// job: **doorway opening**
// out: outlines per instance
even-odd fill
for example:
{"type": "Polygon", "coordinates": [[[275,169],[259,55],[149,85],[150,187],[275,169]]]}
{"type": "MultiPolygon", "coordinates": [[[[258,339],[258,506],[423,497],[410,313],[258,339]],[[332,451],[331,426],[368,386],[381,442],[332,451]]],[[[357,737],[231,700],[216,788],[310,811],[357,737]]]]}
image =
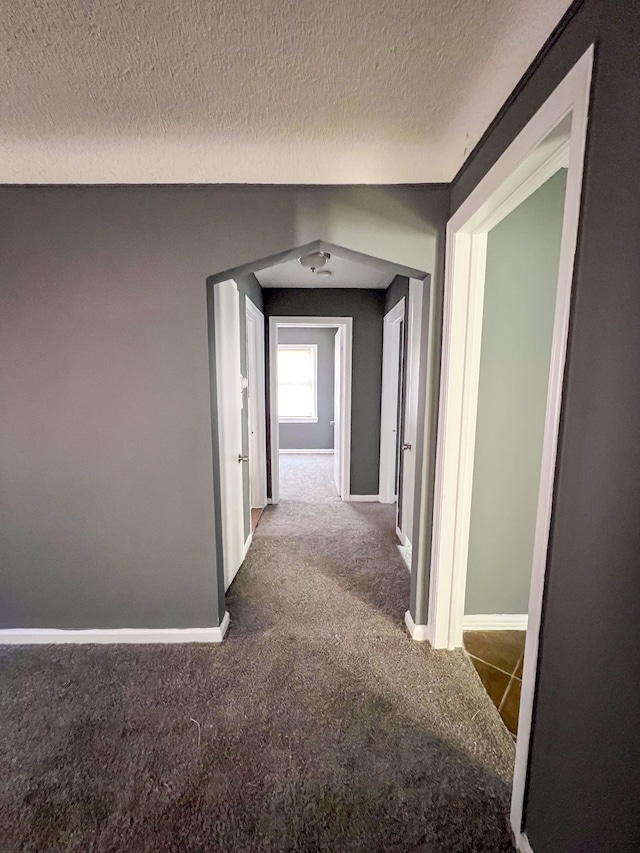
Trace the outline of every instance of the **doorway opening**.
{"type": "Polygon", "coordinates": [[[269,320],[271,443],[271,500],[275,505],[280,499],[280,453],[288,454],[331,455],[333,459],[333,477],[340,500],[350,500],[351,438],[352,326],[352,317],[283,317],[271,316],[269,320]]]}
{"type": "MultiPolygon", "coordinates": [[[[425,386],[436,365],[426,333],[432,319],[430,280],[428,273],[319,241],[208,277],[207,290],[210,345],[214,498],[219,594],[228,591],[256,536],[265,538],[282,523],[295,530],[297,509],[289,505],[263,513],[267,505],[280,503],[280,468],[305,468],[304,484],[295,497],[312,533],[311,513],[321,530],[324,523],[336,532],[330,547],[339,552],[344,543],[340,528],[367,529],[370,519],[389,557],[371,560],[370,568],[381,585],[389,580],[395,592],[387,594],[385,606],[408,604],[424,569],[413,554],[409,576],[396,549],[396,535],[402,533],[405,550],[417,541],[410,522],[414,501],[421,499],[422,455],[416,436],[424,431],[428,394],[422,391],[407,401],[407,389],[425,386]],[[399,504],[393,511],[381,505],[379,478],[381,422],[386,404],[382,403],[383,317],[403,298],[404,311],[403,378],[396,390],[405,438],[416,451],[416,463],[409,469],[405,457],[400,490],[395,485],[391,501],[399,504]],[[321,333],[329,338],[332,409],[320,406],[322,364],[320,346],[306,336],[321,333]],[[312,511],[308,482],[317,475],[320,490],[329,487],[312,511]],[[315,271],[305,262],[323,257],[324,269],[315,271]],[[300,430],[315,431],[314,438],[301,444],[300,430]],[[390,565],[397,574],[387,578],[390,565]],[[308,467],[317,460],[315,473],[308,467]]],[[[373,544],[366,537],[362,544],[353,543],[354,565],[361,566],[358,556],[373,544]]],[[[375,598],[375,585],[366,584],[375,598]]]]}
{"type": "Polygon", "coordinates": [[[341,403],[335,379],[336,373],[341,374],[338,359],[338,329],[334,327],[301,327],[287,326],[277,328],[277,386],[276,390],[278,413],[279,451],[278,467],[280,499],[291,499],[296,492],[296,481],[303,478],[311,495],[317,490],[339,488],[338,466],[334,466],[334,447],[340,446],[335,434],[341,422],[341,403]]]}
{"type": "Polygon", "coordinates": [[[463,627],[464,646],[509,731],[516,739],[538,498],[560,253],[567,170],[563,165],[547,181],[488,232],[477,407],[463,627]]]}
{"type": "MultiPolygon", "coordinates": [[[[463,647],[466,606],[478,591],[466,585],[471,566],[483,564],[481,533],[482,513],[494,500],[483,480],[484,445],[497,440],[509,412],[503,407],[501,421],[492,405],[509,385],[494,375],[494,392],[490,387],[490,367],[491,343],[483,349],[483,312],[487,308],[487,329],[499,314],[491,304],[491,288],[485,290],[492,257],[490,243],[492,230],[507,226],[507,218],[549,182],[565,180],[557,174],[566,168],[566,188],[562,205],[559,257],[547,332],[546,366],[538,364],[532,385],[542,386],[542,403],[536,416],[539,428],[537,458],[529,436],[511,457],[521,462],[526,454],[534,458],[533,512],[522,510],[530,531],[529,576],[524,662],[504,666],[509,679],[517,678],[519,665],[522,669],[511,815],[511,822],[519,850],[530,850],[523,818],[547,552],[548,545],[574,261],[577,240],[593,51],[592,46],[564,79],[448,223],[442,361],[433,521],[428,623],[422,637],[441,649],[463,647]],[[540,430],[540,408],[545,409],[540,430]],[[474,458],[480,449],[477,469],[474,458]]],[[[500,334],[516,331],[504,322],[500,334]]],[[[527,400],[514,407],[521,416],[527,400]]],[[[514,354],[524,341],[512,341],[514,354]]],[[[499,364],[510,369],[502,352],[499,364]]],[[[513,441],[519,430],[512,430],[508,440],[513,441]]],[[[523,390],[516,385],[510,399],[523,390]]],[[[519,291],[513,286],[507,290],[510,296],[519,291]]],[[[518,508],[525,506],[524,498],[519,497],[518,508]]],[[[504,294],[498,308],[506,306],[504,294]]],[[[503,534],[500,541],[511,544],[503,534]]]]}

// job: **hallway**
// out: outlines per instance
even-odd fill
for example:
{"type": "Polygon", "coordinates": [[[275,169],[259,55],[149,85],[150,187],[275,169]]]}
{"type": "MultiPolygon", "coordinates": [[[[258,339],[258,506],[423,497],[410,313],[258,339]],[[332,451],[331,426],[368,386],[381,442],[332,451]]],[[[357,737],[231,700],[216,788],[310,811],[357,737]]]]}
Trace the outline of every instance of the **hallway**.
{"type": "Polygon", "coordinates": [[[205,850],[262,851],[425,851],[432,853],[505,853],[512,850],[508,819],[513,743],[463,651],[439,653],[408,639],[402,622],[409,595],[409,576],[397,550],[390,505],[340,502],[331,481],[333,457],[282,456],[282,503],[265,510],[246,560],[227,596],[232,625],[222,646],[55,646],[11,647],[0,650],[3,691],[1,746],[10,775],[0,795],[0,833],[6,853],[28,850],[195,853],[205,850]]]}

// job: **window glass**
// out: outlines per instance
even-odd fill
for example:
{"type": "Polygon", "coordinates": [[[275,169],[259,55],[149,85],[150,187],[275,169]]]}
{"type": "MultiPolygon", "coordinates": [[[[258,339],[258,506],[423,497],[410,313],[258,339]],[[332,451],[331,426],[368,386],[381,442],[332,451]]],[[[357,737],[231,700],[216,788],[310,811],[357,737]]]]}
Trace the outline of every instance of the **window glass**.
{"type": "Polygon", "coordinates": [[[278,414],[280,420],[317,420],[317,345],[278,345],[278,414]]]}

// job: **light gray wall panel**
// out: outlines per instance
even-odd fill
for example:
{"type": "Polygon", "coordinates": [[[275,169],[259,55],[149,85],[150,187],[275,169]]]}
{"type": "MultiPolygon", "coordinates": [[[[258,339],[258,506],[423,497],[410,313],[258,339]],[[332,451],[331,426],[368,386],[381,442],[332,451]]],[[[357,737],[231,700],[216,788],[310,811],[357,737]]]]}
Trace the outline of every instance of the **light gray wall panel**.
{"type": "Polygon", "coordinates": [[[488,236],[481,352],[465,614],[527,614],[543,440],[567,170],[562,169],[491,231],[488,236]]]}
{"type": "Polygon", "coordinates": [[[281,423],[279,427],[280,449],[332,449],[334,445],[334,429],[331,423],[334,417],[334,373],[336,329],[280,328],[278,334],[280,344],[318,344],[318,423],[281,423]]]}

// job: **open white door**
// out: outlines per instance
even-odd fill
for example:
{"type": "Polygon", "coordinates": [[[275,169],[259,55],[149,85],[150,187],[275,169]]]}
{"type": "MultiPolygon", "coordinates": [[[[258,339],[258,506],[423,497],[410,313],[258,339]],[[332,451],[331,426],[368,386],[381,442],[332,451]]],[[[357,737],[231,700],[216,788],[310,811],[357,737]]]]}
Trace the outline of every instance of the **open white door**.
{"type": "Polygon", "coordinates": [[[383,358],[381,404],[381,426],[379,488],[379,499],[381,503],[393,503],[400,497],[397,493],[398,465],[398,437],[397,432],[400,418],[398,416],[401,398],[402,338],[402,328],[405,311],[405,301],[403,297],[385,316],[383,323],[383,358]]]}
{"type": "Polygon", "coordinates": [[[402,493],[398,497],[399,508],[398,527],[403,544],[410,545],[413,535],[414,504],[415,498],[416,456],[418,417],[419,373],[421,338],[422,305],[424,282],[417,279],[410,279],[409,303],[407,329],[407,352],[403,430],[401,449],[402,457],[402,493]]]}
{"type": "Polygon", "coordinates": [[[229,587],[242,563],[244,556],[244,519],[242,466],[246,463],[246,458],[242,456],[242,390],[239,295],[235,281],[229,280],[214,285],[216,379],[220,475],[223,561],[225,589],[229,587]]]}
{"type": "Polygon", "coordinates": [[[338,328],[335,338],[334,373],[334,478],[337,492],[342,498],[343,494],[342,470],[342,414],[341,410],[342,404],[342,364],[344,356],[344,339],[345,335],[343,326],[338,328]]]}
{"type": "Polygon", "coordinates": [[[265,392],[265,349],[264,316],[247,296],[246,301],[247,372],[248,376],[247,398],[249,435],[250,502],[251,508],[263,508],[267,503],[266,460],[266,415],[265,392]]]}

